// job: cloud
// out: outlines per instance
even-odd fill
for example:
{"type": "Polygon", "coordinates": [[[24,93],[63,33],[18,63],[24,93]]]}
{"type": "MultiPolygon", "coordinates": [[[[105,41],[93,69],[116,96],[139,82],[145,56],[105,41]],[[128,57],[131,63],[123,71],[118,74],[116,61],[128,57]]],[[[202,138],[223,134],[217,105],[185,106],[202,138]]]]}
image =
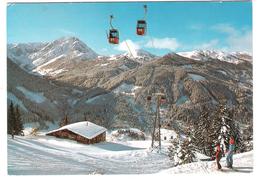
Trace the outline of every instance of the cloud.
{"type": "Polygon", "coordinates": [[[250,31],[248,31],[242,34],[236,35],[232,35],[229,37],[228,37],[227,41],[229,45],[229,48],[234,51],[247,51],[251,53],[252,53],[252,32],[250,31]]]}
{"type": "Polygon", "coordinates": [[[217,39],[212,39],[214,40],[210,40],[209,42],[202,43],[202,44],[197,46],[199,50],[200,49],[215,49],[217,46],[219,42],[219,40],[217,39]]]}
{"type": "Polygon", "coordinates": [[[116,48],[116,50],[127,52],[133,56],[136,57],[137,55],[137,50],[141,48],[140,47],[139,43],[135,42],[131,41],[133,40],[128,39],[126,40],[121,42],[116,48]]]}
{"type": "Polygon", "coordinates": [[[70,31],[65,29],[58,29],[58,33],[59,32],[66,36],[76,36],[75,32],[70,31]]]}
{"type": "Polygon", "coordinates": [[[252,53],[252,30],[244,29],[246,28],[238,29],[234,28],[232,25],[228,24],[218,24],[211,27],[213,30],[226,34],[227,38],[226,39],[227,49],[230,51],[246,51],[250,53],[252,53]]]}
{"type": "Polygon", "coordinates": [[[232,35],[230,34],[237,34],[238,32],[234,27],[229,24],[218,24],[214,25],[210,28],[212,29],[219,32],[228,34],[232,35]]]}
{"type": "Polygon", "coordinates": [[[170,38],[166,37],[167,38],[150,38],[152,39],[148,41],[144,46],[148,48],[163,49],[167,49],[173,51],[175,51],[180,45],[178,41],[174,38],[170,38]]]}
{"type": "Polygon", "coordinates": [[[205,27],[201,24],[193,24],[188,27],[189,29],[199,31],[197,30],[201,30],[205,27]]]}

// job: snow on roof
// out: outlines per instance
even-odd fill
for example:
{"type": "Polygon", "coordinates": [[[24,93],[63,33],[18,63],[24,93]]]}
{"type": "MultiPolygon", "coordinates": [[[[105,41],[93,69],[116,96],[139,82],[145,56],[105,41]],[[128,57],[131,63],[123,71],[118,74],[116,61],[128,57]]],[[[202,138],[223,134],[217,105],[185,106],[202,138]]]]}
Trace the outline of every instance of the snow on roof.
{"type": "Polygon", "coordinates": [[[45,134],[47,134],[52,133],[57,131],[66,130],[66,129],[73,132],[86,138],[91,139],[102,133],[106,131],[107,129],[101,126],[100,126],[88,121],[82,121],[84,122],[79,122],[67,125],[55,130],[51,131],[45,134]]]}

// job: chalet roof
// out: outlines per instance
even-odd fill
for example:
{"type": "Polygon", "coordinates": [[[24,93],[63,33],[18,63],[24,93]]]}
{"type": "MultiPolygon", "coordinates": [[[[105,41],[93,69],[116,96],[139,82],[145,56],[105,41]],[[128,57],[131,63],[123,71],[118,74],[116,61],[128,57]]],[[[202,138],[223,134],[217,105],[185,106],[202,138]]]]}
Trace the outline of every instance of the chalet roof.
{"type": "Polygon", "coordinates": [[[55,130],[51,131],[45,134],[47,134],[52,133],[57,131],[66,130],[66,129],[77,134],[89,139],[91,139],[102,133],[106,131],[107,129],[101,126],[100,126],[88,121],[82,121],[84,122],[79,122],[67,125],[55,130]]]}

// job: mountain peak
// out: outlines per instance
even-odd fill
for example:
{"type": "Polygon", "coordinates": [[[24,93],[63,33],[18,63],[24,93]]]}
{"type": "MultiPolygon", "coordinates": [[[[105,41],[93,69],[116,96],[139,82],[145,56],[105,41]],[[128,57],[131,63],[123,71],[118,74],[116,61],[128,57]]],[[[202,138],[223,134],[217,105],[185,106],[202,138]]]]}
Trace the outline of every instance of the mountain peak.
{"type": "Polygon", "coordinates": [[[53,41],[54,44],[54,42],[57,43],[70,43],[71,44],[76,42],[77,43],[86,44],[78,38],[73,36],[65,36],[60,38],[59,38],[53,41]]]}
{"type": "Polygon", "coordinates": [[[209,61],[213,59],[217,59],[221,61],[225,61],[230,63],[234,63],[236,64],[244,62],[251,62],[252,64],[252,56],[247,52],[230,52],[215,50],[192,50],[194,51],[182,52],[177,53],[178,55],[196,60],[203,61],[209,61]]]}
{"type": "Polygon", "coordinates": [[[61,58],[61,57],[65,60],[88,60],[97,58],[99,55],[86,45],[86,44],[76,37],[62,37],[60,38],[48,43],[33,43],[11,44],[8,45],[8,57],[12,59],[14,62],[23,67],[27,67],[30,70],[47,63],[55,61],[61,58]]]}
{"type": "Polygon", "coordinates": [[[131,59],[133,59],[140,63],[148,62],[149,61],[157,57],[157,56],[143,49],[136,49],[134,53],[131,53],[127,52],[122,55],[131,59]]]}

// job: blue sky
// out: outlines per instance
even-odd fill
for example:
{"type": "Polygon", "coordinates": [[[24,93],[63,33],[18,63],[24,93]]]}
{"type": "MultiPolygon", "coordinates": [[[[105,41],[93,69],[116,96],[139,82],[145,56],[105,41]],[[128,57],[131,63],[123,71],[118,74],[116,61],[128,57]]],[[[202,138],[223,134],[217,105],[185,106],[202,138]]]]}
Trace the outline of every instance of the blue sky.
{"type": "Polygon", "coordinates": [[[64,36],[74,36],[79,38],[95,51],[100,54],[104,55],[121,53],[128,50],[124,41],[126,41],[132,50],[141,48],[158,55],[162,55],[172,51],[176,52],[193,50],[198,49],[214,49],[228,51],[245,51],[252,52],[252,2],[225,2],[221,3],[217,2],[150,2],[146,3],[148,7],[147,21],[148,25],[148,32],[146,36],[138,36],[135,34],[136,20],[143,18],[143,2],[128,3],[124,3],[56,3],[12,4],[7,7],[7,35],[8,43],[45,42],[54,40],[64,36]],[[109,14],[116,16],[112,25],[120,31],[120,45],[109,45],[106,38],[106,31],[109,27],[109,14]]]}

